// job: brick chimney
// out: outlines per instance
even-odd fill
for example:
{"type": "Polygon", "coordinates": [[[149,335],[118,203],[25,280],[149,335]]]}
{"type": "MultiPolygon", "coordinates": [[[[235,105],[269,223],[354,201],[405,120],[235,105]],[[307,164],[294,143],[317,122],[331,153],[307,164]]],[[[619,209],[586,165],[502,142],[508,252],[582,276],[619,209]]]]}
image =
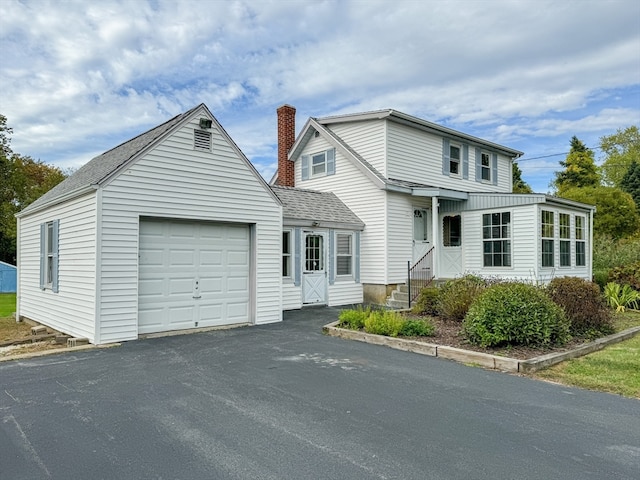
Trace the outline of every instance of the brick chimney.
{"type": "Polygon", "coordinates": [[[294,162],[288,160],[288,154],[295,141],[295,118],[296,108],[286,104],[281,106],[277,109],[278,151],[278,176],[276,185],[294,187],[295,185],[295,179],[294,162]]]}

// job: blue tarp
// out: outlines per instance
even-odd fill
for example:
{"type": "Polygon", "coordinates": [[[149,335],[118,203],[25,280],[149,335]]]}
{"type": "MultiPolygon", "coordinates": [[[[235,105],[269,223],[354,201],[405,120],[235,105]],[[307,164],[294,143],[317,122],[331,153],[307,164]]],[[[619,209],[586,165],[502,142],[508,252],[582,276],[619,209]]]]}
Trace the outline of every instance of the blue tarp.
{"type": "Polygon", "coordinates": [[[0,293],[15,293],[17,290],[17,268],[14,266],[1,261],[0,262],[0,293]]]}

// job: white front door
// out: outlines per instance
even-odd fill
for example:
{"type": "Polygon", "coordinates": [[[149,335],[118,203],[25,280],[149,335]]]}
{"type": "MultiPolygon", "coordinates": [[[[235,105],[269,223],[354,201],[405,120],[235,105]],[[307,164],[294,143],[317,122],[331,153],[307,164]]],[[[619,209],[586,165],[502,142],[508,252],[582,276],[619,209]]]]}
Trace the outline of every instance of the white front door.
{"type": "Polygon", "coordinates": [[[426,209],[418,208],[414,208],[413,213],[413,265],[424,256],[428,252],[431,247],[431,231],[430,227],[431,223],[431,211],[426,209]]]}
{"type": "Polygon", "coordinates": [[[440,259],[439,277],[444,278],[454,278],[462,274],[462,266],[463,262],[462,255],[462,218],[460,214],[451,214],[442,217],[442,245],[440,259]]]}
{"type": "Polygon", "coordinates": [[[325,234],[316,232],[305,232],[303,242],[303,259],[302,286],[303,304],[326,304],[327,285],[325,243],[325,234]]]}

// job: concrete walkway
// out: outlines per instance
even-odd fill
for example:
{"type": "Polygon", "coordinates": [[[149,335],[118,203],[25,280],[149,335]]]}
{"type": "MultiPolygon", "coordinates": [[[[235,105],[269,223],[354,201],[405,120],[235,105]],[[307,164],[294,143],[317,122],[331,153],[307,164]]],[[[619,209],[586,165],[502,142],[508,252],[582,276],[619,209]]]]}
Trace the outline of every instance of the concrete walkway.
{"type": "Polygon", "coordinates": [[[569,388],[446,361],[323,335],[320,328],[337,317],[339,309],[317,308],[286,313],[284,323],[130,342],[117,347],[0,363],[0,479],[263,479],[558,479],[636,479],[640,466],[640,402],[612,395],[569,388]]]}

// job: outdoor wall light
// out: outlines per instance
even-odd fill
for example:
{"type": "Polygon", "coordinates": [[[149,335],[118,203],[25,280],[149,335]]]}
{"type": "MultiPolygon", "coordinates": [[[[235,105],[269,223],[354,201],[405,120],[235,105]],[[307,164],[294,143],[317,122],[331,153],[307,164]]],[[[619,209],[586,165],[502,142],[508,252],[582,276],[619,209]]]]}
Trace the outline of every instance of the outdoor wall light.
{"type": "Polygon", "coordinates": [[[204,129],[208,129],[212,127],[212,120],[210,119],[204,118],[200,118],[199,123],[200,128],[204,129]]]}

